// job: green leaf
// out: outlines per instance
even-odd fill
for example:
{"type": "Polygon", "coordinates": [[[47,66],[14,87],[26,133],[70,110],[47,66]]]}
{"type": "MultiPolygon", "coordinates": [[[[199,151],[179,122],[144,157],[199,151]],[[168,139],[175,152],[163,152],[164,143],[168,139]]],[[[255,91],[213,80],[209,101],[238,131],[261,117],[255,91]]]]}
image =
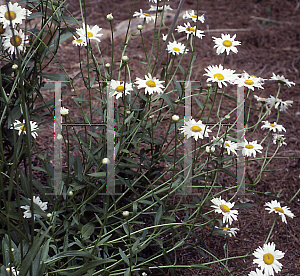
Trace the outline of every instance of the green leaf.
{"type": "Polygon", "coordinates": [[[173,79],[175,84],[176,90],[178,93],[181,99],[182,95],[182,89],[181,85],[177,80],[173,79]]]}
{"type": "Polygon", "coordinates": [[[62,74],[54,73],[41,73],[40,76],[47,79],[59,81],[69,81],[69,78],[66,76],[62,74]]]}
{"type": "Polygon", "coordinates": [[[74,166],[75,176],[79,179],[77,180],[82,181],[82,163],[79,157],[80,156],[76,156],[75,159],[74,166]]]}
{"type": "Polygon", "coordinates": [[[239,208],[246,209],[250,208],[254,206],[254,204],[246,203],[236,203],[234,206],[234,207],[239,208]]]}
{"type": "Polygon", "coordinates": [[[119,248],[119,252],[121,256],[121,257],[125,263],[126,263],[129,267],[130,263],[128,258],[121,248],[119,248]]]}
{"type": "Polygon", "coordinates": [[[96,247],[98,247],[104,244],[112,235],[111,233],[110,235],[109,235],[106,237],[100,240],[96,245],[96,247]]]}
{"type": "Polygon", "coordinates": [[[107,173],[105,172],[98,172],[94,173],[88,174],[90,176],[95,177],[99,178],[97,177],[101,178],[105,178],[107,173]]]}
{"type": "Polygon", "coordinates": [[[161,98],[165,100],[167,104],[171,107],[172,111],[173,111],[175,110],[174,105],[172,100],[168,95],[163,93],[163,94],[160,95],[161,98]]]}
{"type": "Polygon", "coordinates": [[[71,250],[73,251],[68,251],[59,253],[50,258],[45,261],[46,264],[50,264],[53,263],[62,258],[69,257],[78,256],[80,257],[93,258],[93,254],[92,256],[89,252],[80,251],[76,250],[71,250]]]}
{"type": "Polygon", "coordinates": [[[90,222],[86,224],[81,228],[81,235],[83,239],[83,240],[87,239],[93,234],[95,227],[96,226],[92,223],[90,222]]]}
{"type": "MultiPolygon", "coordinates": [[[[51,225],[47,230],[43,232],[43,234],[34,238],[34,241],[31,247],[23,260],[23,261],[20,267],[20,272],[19,276],[26,276],[27,273],[29,269],[32,264],[35,257],[39,251],[42,243],[44,239],[52,227],[51,225]]],[[[41,230],[40,229],[39,234],[43,231],[41,230]]]]}
{"type": "Polygon", "coordinates": [[[158,210],[156,214],[154,224],[157,225],[158,225],[159,222],[162,215],[162,204],[158,209],[158,210]]]}
{"type": "Polygon", "coordinates": [[[106,263],[117,262],[117,260],[115,259],[102,259],[100,260],[95,260],[85,263],[85,265],[76,271],[72,276],[82,276],[83,274],[84,273],[91,269],[102,265],[106,263]]]}
{"type": "Polygon", "coordinates": [[[213,268],[200,264],[194,264],[189,266],[192,268],[196,268],[206,270],[213,270],[213,268]]]}

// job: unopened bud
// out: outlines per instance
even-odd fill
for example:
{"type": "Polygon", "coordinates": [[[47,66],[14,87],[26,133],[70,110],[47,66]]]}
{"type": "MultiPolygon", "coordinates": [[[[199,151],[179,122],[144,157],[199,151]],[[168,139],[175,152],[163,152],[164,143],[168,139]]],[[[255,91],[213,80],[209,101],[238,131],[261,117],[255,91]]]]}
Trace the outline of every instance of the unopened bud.
{"type": "Polygon", "coordinates": [[[129,61],[129,57],[125,55],[125,56],[122,57],[122,61],[124,62],[128,62],[129,61]]]}
{"type": "Polygon", "coordinates": [[[141,31],[143,29],[143,25],[139,25],[138,24],[137,29],[141,31]]]}
{"type": "Polygon", "coordinates": [[[114,19],[113,15],[112,14],[111,12],[109,15],[108,13],[106,17],[108,21],[113,21],[114,19]]]}
{"type": "Polygon", "coordinates": [[[173,114],[172,119],[174,122],[178,122],[180,118],[179,117],[178,115],[174,115],[173,114]]]}

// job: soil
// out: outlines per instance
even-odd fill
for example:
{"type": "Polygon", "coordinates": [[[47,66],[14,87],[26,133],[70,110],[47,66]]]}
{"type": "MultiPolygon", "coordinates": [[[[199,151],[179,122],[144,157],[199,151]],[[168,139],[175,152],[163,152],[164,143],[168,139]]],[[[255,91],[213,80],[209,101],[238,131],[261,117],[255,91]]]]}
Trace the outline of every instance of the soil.
{"type": "MultiPolygon", "coordinates": [[[[262,178],[255,188],[258,202],[249,194],[244,198],[245,202],[254,203],[255,207],[239,210],[238,233],[235,237],[229,239],[229,257],[242,256],[262,246],[274,221],[274,216],[265,211],[263,205],[280,194],[280,203],[288,206],[295,215],[295,219],[289,219],[287,224],[283,223],[278,219],[269,241],[276,243],[276,248],[286,253],[282,260],[282,271],[276,275],[296,276],[300,274],[300,237],[299,233],[300,219],[300,198],[298,194],[290,204],[289,202],[300,188],[300,146],[300,103],[299,90],[300,50],[300,2],[293,0],[251,0],[247,1],[231,0],[213,1],[199,1],[199,14],[205,13],[205,23],[201,25],[205,33],[205,38],[196,40],[197,59],[193,67],[192,79],[200,80],[205,84],[204,69],[209,65],[217,65],[222,63],[222,57],[216,54],[212,37],[220,37],[222,33],[236,34],[236,40],[241,41],[237,54],[232,53],[226,58],[225,66],[240,73],[244,71],[268,80],[273,73],[283,75],[289,80],[297,84],[289,88],[283,85],[279,98],[286,100],[294,100],[293,105],[286,111],[280,113],[280,124],[286,128],[285,136],[287,145],[280,148],[277,156],[288,157],[274,160],[263,174],[262,178]],[[268,191],[270,196],[265,195],[268,191]]],[[[91,25],[97,25],[102,28],[105,34],[101,40],[101,48],[104,62],[111,62],[111,41],[109,35],[109,23],[106,19],[107,14],[112,13],[114,17],[113,25],[116,26],[129,18],[133,2],[128,0],[110,0],[108,5],[106,0],[86,0],[87,23],[91,25]]],[[[130,38],[125,55],[129,56],[129,63],[131,70],[131,78],[141,77],[140,72],[145,72],[145,65],[139,62],[145,60],[140,36],[130,38]]],[[[75,76],[79,71],[78,48],[72,45],[72,38],[63,43],[58,52],[57,58],[63,65],[71,76],[75,76]]],[[[187,265],[211,261],[215,261],[211,257],[205,258],[195,251],[186,249],[178,259],[177,264],[187,265]]],[[[250,271],[255,269],[252,263],[246,264],[252,257],[247,257],[233,260],[228,262],[230,270],[243,266],[231,275],[248,275],[250,271]]],[[[213,265],[214,271],[209,271],[186,268],[176,269],[177,275],[227,275],[220,265],[213,265]]],[[[223,258],[225,237],[216,235],[214,240],[210,239],[206,245],[217,258],[223,258]]],[[[275,96],[278,88],[277,82],[268,81],[264,86],[264,90],[256,90],[254,94],[264,97],[275,96]]],[[[47,132],[39,132],[38,146],[42,149],[47,145],[53,144],[53,137],[49,137],[47,132]]],[[[67,0],[69,11],[81,22],[79,5],[77,1],[67,0]]],[[[121,35],[115,40],[115,61],[119,61],[122,53],[123,36],[121,35]]],[[[148,0],[136,1],[134,12],[140,9],[147,10],[151,7],[148,0]]],[[[197,10],[197,0],[186,0],[182,10],[197,10]]],[[[144,34],[146,50],[150,49],[152,41],[152,36],[150,31],[145,30],[144,34]]],[[[257,174],[257,167],[251,163],[246,167],[252,177],[257,174]]],[[[74,105],[72,100],[63,100],[63,105],[71,110],[74,105]]],[[[42,182],[46,180],[43,173],[35,171],[35,177],[42,182]]],[[[48,72],[63,72],[53,64],[48,68],[48,72]]],[[[166,2],[175,10],[178,6],[179,0],[166,2]]],[[[276,121],[277,113],[273,112],[267,119],[271,122],[276,121]]],[[[264,136],[264,131],[258,131],[256,138],[259,142],[264,136]]],[[[54,94],[44,92],[45,98],[51,98],[54,94]]],[[[183,25],[184,20],[180,17],[176,25],[183,25]]],[[[75,85],[84,89],[84,84],[79,81],[75,85]]],[[[175,33],[175,37],[180,40],[183,35],[175,33]]],[[[40,165],[37,159],[33,161],[35,165],[40,165]]],[[[168,31],[163,27],[162,31],[165,35],[168,31]]],[[[115,62],[114,68],[120,65],[115,62]]],[[[192,237],[192,243],[197,241],[192,237]]],[[[180,79],[180,75],[175,76],[180,79]]]]}

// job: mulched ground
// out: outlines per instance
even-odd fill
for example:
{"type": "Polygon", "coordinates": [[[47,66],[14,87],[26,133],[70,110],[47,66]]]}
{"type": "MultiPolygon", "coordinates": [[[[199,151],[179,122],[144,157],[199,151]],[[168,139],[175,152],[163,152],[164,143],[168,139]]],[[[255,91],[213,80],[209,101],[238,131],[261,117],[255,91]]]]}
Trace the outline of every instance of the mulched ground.
{"type": "MultiPolygon", "coordinates": [[[[263,205],[274,197],[258,193],[270,192],[274,195],[280,194],[281,203],[289,206],[296,217],[288,220],[287,225],[278,220],[270,240],[276,244],[276,248],[286,253],[281,261],[284,269],[276,275],[295,276],[300,274],[300,245],[299,241],[300,211],[300,198],[298,194],[290,204],[286,204],[300,188],[300,163],[298,158],[300,154],[299,142],[300,132],[299,78],[300,62],[300,5],[298,1],[265,0],[249,1],[227,0],[214,1],[199,1],[200,14],[204,13],[206,19],[202,29],[206,31],[205,38],[196,40],[197,61],[194,65],[192,78],[205,82],[204,69],[209,65],[219,65],[222,61],[222,57],[218,56],[215,52],[212,36],[220,37],[221,33],[237,34],[236,39],[242,43],[238,48],[238,54],[230,54],[226,61],[226,68],[233,69],[240,73],[244,70],[251,74],[265,78],[270,78],[273,73],[283,75],[297,85],[290,88],[283,87],[279,98],[294,101],[293,105],[285,112],[281,112],[279,122],[288,130],[285,134],[287,146],[281,147],[277,156],[290,157],[286,159],[280,159],[274,160],[263,174],[261,181],[254,188],[261,203],[257,203],[251,195],[246,196],[245,201],[256,204],[252,209],[239,209],[239,221],[237,226],[240,230],[235,238],[229,239],[229,251],[230,257],[244,255],[262,245],[272,225],[274,217],[265,211],[263,205]]],[[[106,20],[106,15],[112,12],[115,19],[113,22],[114,26],[129,18],[133,0],[110,0],[108,6],[107,1],[88,0],[86,4],[87,23],[92,25],[96,24],[104,29],[109,31],[109,24],[106,20]]],[[[57,56],[69,74],[74,75],[79,71],[78,50],[71,43],[71,39],[62,44],[57,56]]],[[[129,63],[132,73],[132,78],[141,77],[138,73],[145,71],[145,66],[138,61],[143,59],[143,52],[140,36],[132,38],[129,42],[126,53],[130,58],[129,63]]],[[[210,239],[206,245],[217,258],[223,258],[225,238],[221,236],[215,236],[215,240],[210,239]]],[[[212,259],[204,259],[198,252],[186,251],[180,256],[178,264],[191,264],[212,261],[212,259]]],[[[213,272],[208,271],[185,269],[177,269],[177,275],[226,275],[220,266],[216,265],[213,272]]],[[[277,83],[269,82],[264,85],[264,90],[255,91],[255,94],[264,97],[275,96],[277,91],[277,83]]],[[[110,39],[107,35],[101,42],[104,62],[111,62],[110,39]]],[[[46,145],[53,145],[53,138],[40,131],[39,136],[41,149],[46,145]]],[[[80,20],[79,4],[75,1],[68,0],[69,9],[76,18],[80,20]]],[[[146,0],[141,0],[136,3],[134,11],[150,9],[150,3],[146,0]]],[[[115,47],[115,60],[120,60],[121,54],[122,39],[117,37],[115,47]]],[[[246,263],[250,258],[229,261],[229,266],[231,270],[246,263]]],[[[182,10],[192,10],[197,8],[197,0],[186,0],[182,10]]],[[[234,275],[247,275],[252,269],[252,262],[236,272],[234,275]]],[[[145,41],[146,49],[150,49],[152,41],[151,32],[145,32],[145,41]]],[[[249,164],[248,169],[250,175],[255,177],[257,170],[256,164],[249,164]]],[[[167,3],[175,10],[180,0],[173,0],[167,3]]],[[[276,121],[276,111],[267,118],[271,122],[276,121]]],[[[67,100],[62,103],[70,109],[73,105],[71,100],[67,100]]],[[[45,181],[43,174],[36,172],[35,176],[41,181],[45,181]]],[[[58,68],[53,65],[47,71],[52,72],[59,72],[58,68]]],[[[258,132],[256,139],[260,141],[264,133],[258,132]]],[[[179,18],[178,25],[187,22],[179,18]]],[[[50,98],[51,94],[45,94],[45,98],[50,98]]],[[[176,38],[184,36],[176,34],[176,38]]],[[[168,30],[162,29],[165,34],[168,30]]]]}

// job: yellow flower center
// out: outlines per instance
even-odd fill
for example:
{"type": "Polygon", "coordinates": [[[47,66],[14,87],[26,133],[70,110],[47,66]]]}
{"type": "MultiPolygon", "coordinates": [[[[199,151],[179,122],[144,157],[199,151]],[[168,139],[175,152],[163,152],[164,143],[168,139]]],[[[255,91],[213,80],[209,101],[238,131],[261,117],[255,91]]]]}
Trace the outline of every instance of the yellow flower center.
{"type": "Polygon", "coordinates": [[[198,132],[202,131],[201,127],[197,126],[192,126],[191,130],[194,132],[198,132]]]}
{"type": "Polygon", "coordinates": [[[277,125],[275,124],[270,124],[270,126],[275,127],[277,125]]]}
{"type": "Polygon", "coordinates": [[[185,29],[188,31],[195,32],[195,28],[189,27],[185,29]]]}
{"type": "Polygon", "coordinates": [[[93,33],[91,32],[87,32],[87,38],[93,37],[93,33]]]}
{"type": "Polygon", "coordinates": [[[143,15],[147,16],[151,16],[149,14],[145,13],[143,13],[143,15]]]}
{"type": "Polygon", "coordinates": [[[176,51],[180,51],[180,49],[176,47],[174,47],[173,50],[176,51]]]}
{"type": "Polygon", "coordinates": [[[257,76],[253,75],[250,76],[253,77],[257,78],[257,76]]]}
{"type": "Polygon", "coordinates": [[[221,204],[220,207],[221,210],[226,213],[229,212],[230,212],[230,210],[228,206],[224,204],[221,204]]]}
{"type": "Polygon", "coordinates": [[[12,19],[11,20],[17,19],[16,18],[16,13],[12,11],[7,12],[9,11],[5,12],[4,17],[8,20],[12,19]]]}
{"type": "Polygon", "coordinates": [[[3,28],[3,24],[1,22],[0,24],[0,35],[4,34],[5,30],[5,28],[3,28]]]}
{"type": "Polygon", "coordinates": [[[253,85],[255,83],[251,80],[245,80],[245,82],[244,83],[248,85],[253,85]]]}
{"type": "Polygon", "coordinates": [[[231,230],[227,227],[223,227],[222,230],[230,231],[231,230]]]}
{"type": "Polygon", "coordinates": [[[11,45],[15,46],[16,47],[20,46],[22,42],[22,38],[20,36],[16,35],[15,37],[11,37],[10,40],[11,45]]]}
{"type": "Polygon", "coordinates": [[[227,142],[226,143],[225,141],[225,146],[231,147],[230,146],[227,142]]]}
{"type": "Polygon", "coordinates": [[[119,86],[115,89],[120,92],[124,91],[124,86],[120,86],[122,85],[119,86]]]}
{"type": "Polygon", "coordinates": [[[193,15],[190,17],[197,18],[197,15],[193,15]]]}
{"type": "Polygon", "coordinates": [[[147,86],[150,87],[156,87],[156,85],[154,81],[152,80],[148,80],[146,83],[147,86]]]}
{"type": "Polygon", "coordinates": [[[253,149],[255,147],[252,145],[248,144],[244,147],[248,149],[253,149]]]}
{"type": "Polygon", "coordinates": [[[214,74],[214,78],[217,78],[219,80],[224,80],[224,76],[222,74],[218,73],[216,74],[214,74]]]}
{"type": "Polygon", "coordinates": [[[21,126],[20,129],[24,131],[26,131],[26,130],[25,126],[21,126]]]}
{"type": "Polygon", "coordinates": [[[284,213],[284,210],[282,208],[278,207],[274,207],[275,210],[281,213],[284,213]]]}
{"type": "Polygon", "coordinates": [[[263,255],[263,261],[266,263],[264,264],[271,265],[274,261],[274,257],[271,253],[267,253],[263,255]]]}
{"type": "Polygon", "coordinates": [[[230,40],[227,40],[223,41],[223,46],[227,47],[231,47],[232,46],[232,42],[230,40]]]}
{"type": "Polygon", "coordinates": [[[76,42],[81,43],[82,43],[83,40],[80,38],[76,40],[76,42]]]}

